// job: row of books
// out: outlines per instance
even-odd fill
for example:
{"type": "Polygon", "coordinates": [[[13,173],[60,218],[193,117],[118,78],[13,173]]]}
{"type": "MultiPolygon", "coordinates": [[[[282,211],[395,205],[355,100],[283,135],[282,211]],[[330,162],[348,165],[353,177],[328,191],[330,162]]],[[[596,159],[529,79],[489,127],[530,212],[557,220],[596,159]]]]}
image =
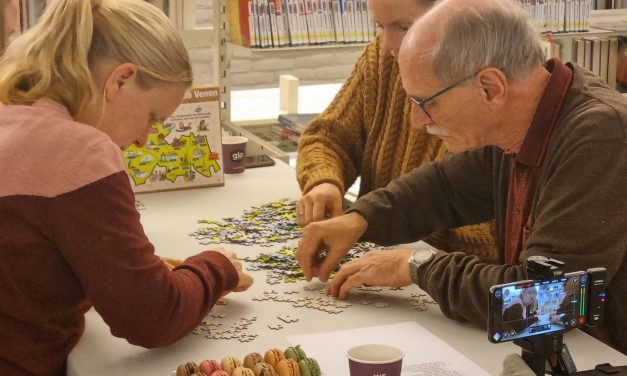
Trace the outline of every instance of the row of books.
{"type": "Polygon", "coordinates": [[[591,6],[591,0],[511,0],[522,6],[535,24],[538,31],[543,32],[557,33],[570,32],[579,32],[589,30],[589,22],[591,6]]]}
{"type": "Polygon", "coordinates": [[[326,44],[331,43],[356,43],[370,41],[376,34],[376,26],[371,20],[370,10],[367,0],[227,0],[227,12],[231,42],[246,47],[255,47],[260,48],[326,44]]]}
{"type": "Polygon", "coordinates": [[[599,9],[597,10],[606,9],[627,9],[627,0],[594,0],[592,3],[592,9],[599,9]]]}
{"type": "Polygon", "coordinates": [[[623,92],[626,84],[624,75],[620,60],[622,55],[627,54],[627,38],[614,36],[604,37],[594,37],[590,37],[574,38],[566,40],[560,40],[554,43],[552,52],[553,56],[559,57],[564,61],[571,61],[591,71],[597,75],[611,87],[623,92]]]}

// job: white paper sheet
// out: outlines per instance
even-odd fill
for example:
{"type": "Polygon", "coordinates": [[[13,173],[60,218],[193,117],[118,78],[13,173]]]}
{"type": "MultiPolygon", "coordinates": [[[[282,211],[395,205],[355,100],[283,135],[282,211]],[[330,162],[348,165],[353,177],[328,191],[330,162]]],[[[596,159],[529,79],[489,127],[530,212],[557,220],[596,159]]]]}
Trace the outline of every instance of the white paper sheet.
{"type": "Polygon", "coordinates": [[[349,376],[346,352],[351,347],[364,344],[384,344],[394,346],[404,351],[403,367],[402,376],[473,376],[490,375],[487,372],[436,336],[431,333],[416,322],[407,322],[395,324],[315,334],[287,336],[287,340],[293,345],[300,344],[308,356],[317,359],[324,375],[329,376],[349,376]]]}

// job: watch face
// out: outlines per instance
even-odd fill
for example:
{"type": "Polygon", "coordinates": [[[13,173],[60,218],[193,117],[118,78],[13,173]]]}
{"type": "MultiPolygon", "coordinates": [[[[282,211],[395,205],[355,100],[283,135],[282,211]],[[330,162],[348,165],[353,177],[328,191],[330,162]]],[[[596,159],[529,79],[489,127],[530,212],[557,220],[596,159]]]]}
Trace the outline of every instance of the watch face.
{"type": "Polygon", "coordinates": [[[435,253],[432,249],[421,249],[414,251],[411,262],[419,265],[424,263],[430,260],[434,257],[435,253]]]}

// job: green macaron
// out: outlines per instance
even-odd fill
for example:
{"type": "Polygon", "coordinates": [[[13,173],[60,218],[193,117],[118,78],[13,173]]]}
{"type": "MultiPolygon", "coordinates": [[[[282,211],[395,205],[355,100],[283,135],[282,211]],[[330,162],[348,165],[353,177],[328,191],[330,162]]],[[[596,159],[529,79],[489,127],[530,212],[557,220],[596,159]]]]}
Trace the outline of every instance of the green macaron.
{"type": "Polygon", "coordinates": [[[301,360],[306,359],[307,357],[305,353],[300,347],[300,345],[297,345],[293,347],[288,347],[284,352],[286,358],[296,360],[294,361],[298,362],[301,360]]]}
{"type": "Polygon", "coordinates": [[[321,371],[318,363],[315,359],[311,358],[306,358],[299,361],[299,368],[302,376],[321,376],[321,371]]]}

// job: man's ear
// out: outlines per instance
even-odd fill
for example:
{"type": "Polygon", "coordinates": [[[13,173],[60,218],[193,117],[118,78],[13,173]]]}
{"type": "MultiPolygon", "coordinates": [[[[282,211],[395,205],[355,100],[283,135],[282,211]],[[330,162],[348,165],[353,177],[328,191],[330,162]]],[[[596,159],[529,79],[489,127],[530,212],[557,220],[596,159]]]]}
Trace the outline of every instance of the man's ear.
{"type": "Polygon", "coordinates": [[[105,100],[109,102],[114,101],[119,98],[122,93],[129,87],[128,85],[134,82],[137,76],[137,65],[130,63],[122,63],[124,64],[117,65],[109,75],[105,81],[104,90],[105,100]]]}
{"type": "Polygon", "coordinates": [[[485,103],[491,108],[501,107],[505,103],[508,94],[509,84],[505,75],[500,69],[489,67],[480,71],[477,75],[482,91],[482,96],[485,103]]]}

